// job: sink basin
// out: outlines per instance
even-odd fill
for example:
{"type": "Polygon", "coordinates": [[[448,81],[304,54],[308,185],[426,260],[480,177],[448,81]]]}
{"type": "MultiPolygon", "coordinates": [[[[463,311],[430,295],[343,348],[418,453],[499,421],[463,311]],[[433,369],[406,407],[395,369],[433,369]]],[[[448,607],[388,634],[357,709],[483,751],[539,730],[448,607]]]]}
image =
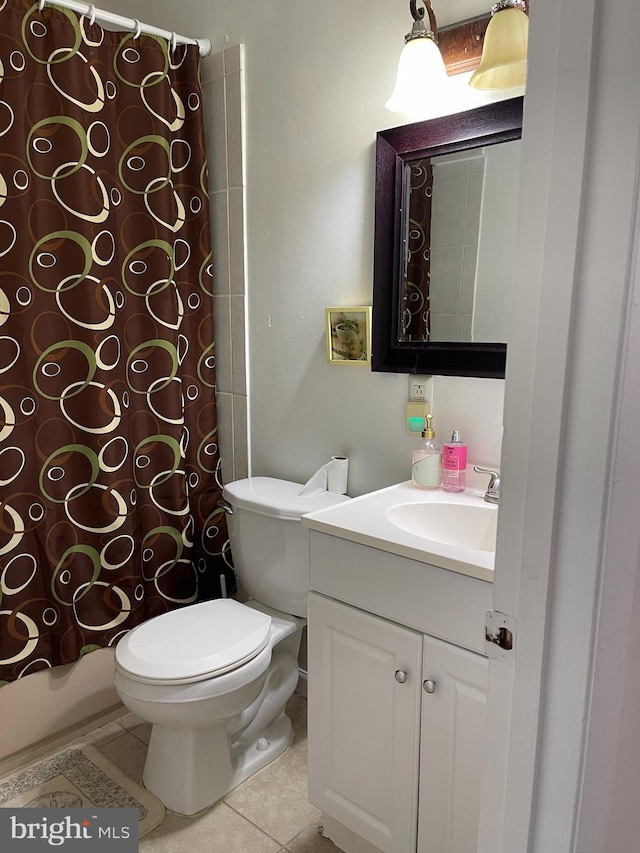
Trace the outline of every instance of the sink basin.
{"type": "MultiPolygon", "coordinates": [[[[302,525],[318,532],[325,533],[404,557],[487,581],[493,582],[498,511],[498,506],[484,502],[484,488],[469,487],[463,494],[448,494],[440,490],[428,491],[417,489],[408,481],[366,494],[302,517],[302,525]]],[[[479,478],[483,487],[486,478],[479,478]]]]}
{"type": "Polygon", "coordinates": [[[442,544],[482,551],[495,551],[497,524],[497,506],[488,504],[474,505],[462,503],[432,502],[420,503],[401,503],[389,508],[386,513],[388,520],[401,530],[442,544]]]}

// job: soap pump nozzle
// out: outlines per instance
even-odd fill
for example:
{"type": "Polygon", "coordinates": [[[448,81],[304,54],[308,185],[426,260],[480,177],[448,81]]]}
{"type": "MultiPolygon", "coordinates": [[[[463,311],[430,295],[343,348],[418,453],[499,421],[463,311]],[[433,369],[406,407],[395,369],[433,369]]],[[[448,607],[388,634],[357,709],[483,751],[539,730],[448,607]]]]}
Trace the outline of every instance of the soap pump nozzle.
{"type": "Polygon", "coordinates": [[[435,430],[432,429],[432,415],[428,414],[425,419],[426,425],[422,432],[422,437],[424,438],[431,439],[435,438],[435,430]]]}

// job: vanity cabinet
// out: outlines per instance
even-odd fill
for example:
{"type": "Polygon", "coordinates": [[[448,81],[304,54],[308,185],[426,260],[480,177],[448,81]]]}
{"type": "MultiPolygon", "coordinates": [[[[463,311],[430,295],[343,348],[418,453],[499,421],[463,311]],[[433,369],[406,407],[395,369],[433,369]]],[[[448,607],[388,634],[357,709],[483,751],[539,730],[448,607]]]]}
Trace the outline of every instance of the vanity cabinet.
{"type": "Polygon", "coordinates": [[[486,657],[424,635],[420,752],[418,853],[476,853],[478,840],[481,798],[481,783],[485,741],[488,676],[488,661],[486,657]]]}
{"type": "MultiPolygon", "coordinates": [[[[311,593],[309,604],[309,800],[342,826],[384,853],[475,853],[478,833],[486,707],[488,661],[482,656],[325,597],[311,593]]],[[[367,849],[363,844],[354,853],[367,849]]]]}
{"type": "Polygon", "coordinates": [[[422,659],[422,637],[417,633],[349,606],[312,594],[309,604],[308,756],[310,801],[341,824],[385,853],[414,852],[417,827],[417,793],[419,766],[420,706],[422,659]]]}
{"type": "Polygon", "coordinates": [[[311,531],[311,594],[309,600],[309,801],[322,810],[327,835],[348,853],[476,853],[480,810],[481,780],[485,735],[488,659],[482,654],[484,613],[491,605],[491,584],[433,567],[311,531]]]}

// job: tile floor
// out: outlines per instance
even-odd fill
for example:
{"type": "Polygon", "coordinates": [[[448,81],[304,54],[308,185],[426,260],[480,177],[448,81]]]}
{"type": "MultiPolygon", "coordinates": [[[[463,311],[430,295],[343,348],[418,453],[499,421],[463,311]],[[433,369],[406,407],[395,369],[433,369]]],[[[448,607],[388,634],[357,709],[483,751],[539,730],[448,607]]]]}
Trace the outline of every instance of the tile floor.
{"type": "MultiPolygon", "coordinates": [[[[339,849],[319,833],[321,812],[307,802],[306,756],[306,700],[295,693],[286,709],[294,725],[295,739],[286,753],[266,768],[252,777],[214,806],[192,817],[186,817],[168,811],[162,824],[140,841],[140,853],[339,853],[339,849]]],[[[131,713],[94,731],[81,739],[97,748],[135,781],[140,782],[151,728],[131,713]]]]}

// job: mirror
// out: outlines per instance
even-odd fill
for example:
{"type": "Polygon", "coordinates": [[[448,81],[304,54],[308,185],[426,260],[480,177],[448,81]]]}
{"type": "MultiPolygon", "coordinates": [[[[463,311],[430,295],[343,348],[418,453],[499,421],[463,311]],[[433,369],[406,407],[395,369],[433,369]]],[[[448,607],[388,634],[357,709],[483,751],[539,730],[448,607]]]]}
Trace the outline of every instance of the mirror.
{"type": "Polygon", "coordinates": [[[523,98],[514,98],[461,113],[377,133],[372,370],[397,372],[494,377],[504,378],[513,272],[523,98]]]}

